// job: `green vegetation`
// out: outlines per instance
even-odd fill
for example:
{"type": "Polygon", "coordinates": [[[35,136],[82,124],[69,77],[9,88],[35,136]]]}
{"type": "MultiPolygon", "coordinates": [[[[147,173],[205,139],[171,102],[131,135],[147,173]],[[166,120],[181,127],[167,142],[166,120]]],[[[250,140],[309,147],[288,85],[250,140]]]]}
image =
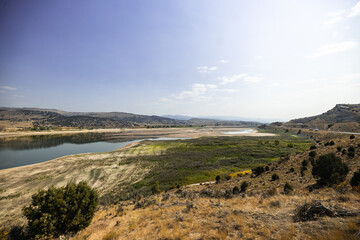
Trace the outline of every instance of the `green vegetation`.
{"type": "Polygon", "coordinates": [[[350,139],[354,139],[355,137],[356,136],[352,135],[351,134],[350,139]]]}
{"type": "Polygon", "coordinates": [[[119,200],[130,198],[140,194],[145,195],[151,193],[151,187],[158,181],[160,190],[165,191],[178,185],[186,185],[199,182],[212,181],[217,175],[224,176],[237,172],[258,167],[263,167],[267,164],[276,161],[283,157],[309,149],[312,142],[302,137],[295,137],[290,133],[272,131],[279,134],[279,136],[269,137],[248,137],[242,136],[220,137],[204,137],[196,139],[187,139],[168,141],[158,141],[154,142],[148,141],[143,142],[135,148],[131,148],[127,151],[138,151],[135,149],[152,149],[157,148],[162,150],[152,154],[142,154],[122,160],[121,164],[136,164],[141,168],[147,168],[149,171],[142,180],[130,185],[119,185],[117,192],[109,195],[115,202],[119,200]],[[119,194],[119,191],[129,193],[129,195],[119,194]],[[287,147],[290,143],[293,147],[287,147]],[[119,195],[125,198],[118,198],[119,195]]]}
{"type": "Polygon", "coordinates": [[[352,178],[351,177],[350,185],[353,187],[360,186],[360,168],[358,171],[354,172],[354,174],[352,178]]]}
{"type": "Polygon", "coordinates": [[[311,145],[313,146],[310,146],[310,150],[313,150],[317,148],[315,145],[311,145]]]}
{"type": "Polygon", "coordinates": [[[285,194],[288,194],[293,191],[293,187],[288,183],[285,183],[283,190],[285,194]]]}
{"type": "Polygon", "coordinates": [[[351,145],[348,149],[348,151],[347,155],[352,158],[355,156],[355,148],[352,146],[351,145]]]}
{"type": "Polygon", "coordinates": [[[70,183],[64,187],[57,188],[51,187],[47,190],[41,190],[32,196],[32,201],[30,205],[23,208],[23,212],[28,221],[28,228],[30,237],[37,238],[45,236],[52,236],[56,237],[63,234],[73,233],[85,228],[90,224],[96,210],[98,202],[98,194],[84,182],[80,182],[79,184],[70,183]]]}
{"type": "Polygon", "coordinates": [[[248,182],[244,181],[243,181],[240,187],[241,191],[241,192],[245,192],[249,185],[248,182]]]}
{"type": "Polygon", "coordinates": [[[346,164],[342,162],[342,160],[333,153],[328,153],[330,154],[321,155],[314,163],[312,171],[313,176],[318,179],[318,183],[321,185],[329,185],[329,186],[343,182],[349,170],[347,165],[346,164]]]}
{"type": "Polygon", "coordinates": [[[279,178],[279,177],[275,172],[272,176],[272,181],[278,180],[279,178]]]}

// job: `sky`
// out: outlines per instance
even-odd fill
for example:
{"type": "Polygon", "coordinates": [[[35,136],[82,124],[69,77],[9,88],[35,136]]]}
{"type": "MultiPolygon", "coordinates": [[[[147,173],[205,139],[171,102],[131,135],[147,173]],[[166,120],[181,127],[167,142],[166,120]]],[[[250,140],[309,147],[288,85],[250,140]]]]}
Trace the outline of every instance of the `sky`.
{"type": "Polygon", "coordinates": [[[0,106],[13,107],[39,107],[81,112],[90,111],[116,111],[150,115],[225,116],[234,116],[252,119],[271,119],[286,120],[320,114],[332,108],[339,103],[360,103],[360,0],[281,0],[268,1],[253,0],[249,1],[233,0],[151,0],[76,0],[0,0],[0,106]]]}

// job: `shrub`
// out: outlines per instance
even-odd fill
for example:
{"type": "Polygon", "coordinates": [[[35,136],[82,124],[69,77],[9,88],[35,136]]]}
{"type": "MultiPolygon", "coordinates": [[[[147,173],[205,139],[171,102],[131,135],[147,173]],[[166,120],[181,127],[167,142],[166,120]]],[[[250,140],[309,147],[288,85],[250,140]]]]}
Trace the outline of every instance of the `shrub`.
{"type": "Polygon", "coordinates": [[[272,176],[272,181],[278,180],[279,178],[279,177],[275,172],[272,176]]]}
{"type": "Polygon", "coordinates": [[[294,172],[295,169],[292,167],[290,170],[290,172],[294,172]]]}
{"type": "Polygon", "coordinates": [[[285,183],[284,188],[285,189],[283,189],[285,194],[288,194],[293,191],[293,188],[289,183],[285,183]]]}
{"type": "Polygon", "coordinates": [[[270,167],[269,169],[269,166],[266,166],[265,169],[265,171],[269,171],[270,167]]]}
{"type": "Polygon", "coordinates": [[[288,143],[288,147],[291,148],[295,147],[294,146],[294,144],[292,143],[288,143]]]}
{"type": "Polygon", "coordinates": [[[260,167],[255,167],[257,168],[252,169],[252,173],[253,173],[257,176],[264,172],[265,170],[263,166],[258,166],[260,167]]]}
{"type": "Polygon", "coordinates": [[[220,180],[220,176],[218,174],[215,179],[216,181],[217,184],[220,180]]]}
{"type": "Polygon", "coordinates": [[[225,178],[226,180],[230,180],[231,178],[231,176],[230,175],[226,175],[225,178]]]}
{"type": "Polygon", "coordinates": [[[344,181],[345,178],[349,170],[347,165],[341,161],[342,160],[333,153],[328,153],[330,154],[321,155],[314,163],[312,171],[313,176],[318,179],[318,183],[321,185],[327,185],[331,186],[331,185],[340,183],[340,182],[344,181]]]}
{"type": "Polygon", "coordinates": [[[360,168],[358,171],[354,172],[354,174],[350,181],[350,185],[353,187],[360,186],[360,168]]]}
{"type": "Polygon", "coordinates": [[[86,227],[90,224],[96,210],[99,200],[97,192],[94,190],[84,182],[80,182],[79,184],[70,183],[63,187],[57,188],[51,187],[47,190],[41,190],[32,196],[32,201],[30,205],[23,208],[23,212],[28,221],[29,236],[33,237],[52,236],[56,237],[63,234],[70,233],[74,233],[86,227]]]}
{"type": "Polygon", "coordinates": [[[249,185],[246,181],[243,181],[240,187],[241,191],[241,192],[245,192],[249,185]]]}
{"type": "Polygon", "coordinates": [[[313,146],[310,146],[310,150],[313,150],[317,148],[315,145],[311,145],[313,146]]]}
{"type": "Polygon", "coordinates": [[[347,153],[346,149],[343,149],[342,152],[343,155],[347,153]]]}
{"type": "Polygon", "coordinates": [[[309,157],[314,158],[316,155],[317,154],[316,151],[310,151],[309,153],[309,157]]]}
{"type": "Polygon", "coordinates": [[[279,140],[275,140],[274,145],[275,143],[275,147],[276,146],[280,144],[279,140]]]}
{"type": "Polygon", "coordinates": [[[330,147],[331,146],[335,145],[335,142],[333,140],[329,142],[330,147]]]}
{"type": "Polygon", "coordinates": [[[298,130],[297,135],[301,134],[303,132],[300,130],[298,130]]]}
{"type": "Polygon", "coordinates": [[[356,136],[352,135],[351,134],[350,139],[354,139],[355,137],[356,136]]]}
{"type": "Polygon", "coordinates": [[[267,196],[268,195],[269,196],[273,196],[277,194],[277,189],[274,187],[271,188],[266,191],[267,196]]]}
{"type": "Polygon", "coordinates": [[[156,181],[155,184],[151,187],[151,191],[153,194],[157,194],[161,192],[159,185],[158,181],[157,183],[156,181]]]}
{"type": "Polygon", "coordinates": [[[302,166],[305,167],[308,165],[308,161],[307,160],[303,160],[302,162],[302,166]]]}
{"type": "Polygon", "coordinates": [[[342,148],[343,147],[339,146],[337,148],[337,152],[341,152],[342,148]]]}
{"type": "Polygon", "coordinates": [[[235,186],[232,191],[234,195],[240,193],[240,191],[238,187],[236,186],[235,186]]]}

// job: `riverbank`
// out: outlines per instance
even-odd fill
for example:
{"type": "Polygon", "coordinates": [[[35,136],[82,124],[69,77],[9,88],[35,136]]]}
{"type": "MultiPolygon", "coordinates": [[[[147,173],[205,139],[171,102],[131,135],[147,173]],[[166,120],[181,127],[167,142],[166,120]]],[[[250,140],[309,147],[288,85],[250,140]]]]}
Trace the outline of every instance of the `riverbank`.
{"type": "Polygon", "coordinates": [[[204,127],[202,128],[159,128],[153,129],[141,128],[133,129],[129,128],[119,129],[86,129],[82,130],[44,131],[36,131],[38,132],[30,131],[4,132],[0,133],[0,138],[15,137],[33,136],[46,135],[67,135],[72,134],[95,133],[119,133],[123,138],[130,137],[128,138],[139,137],[174,137],[193,138],[207,136],[228,136],[230,135],[223,132],[245,131],[251,129],[252,131],[245,132],[240,135],[245,136],[275,136],[271,133],[259,133],[256,129],[252,128],[216,127],[204,127]]]}

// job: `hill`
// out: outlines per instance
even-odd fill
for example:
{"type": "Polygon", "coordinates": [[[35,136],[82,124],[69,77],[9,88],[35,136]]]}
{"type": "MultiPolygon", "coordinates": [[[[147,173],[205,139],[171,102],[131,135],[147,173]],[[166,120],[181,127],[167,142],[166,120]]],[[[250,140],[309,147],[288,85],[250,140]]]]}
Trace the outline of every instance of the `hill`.
{"type": "Polygon", "coordinates": [[[190,125],[201,126],[205,125],[214,126],[220,125],[237,126],[259,126],[261,123],[240,121],[223,121],[208,119],[197,119],[181,120],[158,116],[143,115],[121,112],[70,112],[54,109],[28,108],[8,108],[2,107],[0,110],[0,129],[19,129],[21,130],[33,128],[49,129],[61,127],[76,128],[117,128],[140,127],[149,126],[147,127],[182,126],[192,126],[190,125]]]}
{"type": "Polygon", "coordinates": [[[360,132],[360,104],[337,104],[334,108],[326,112],[319,115],[308,117],[296,119],[290,121],[284,124],[285,127],[302,128],[310,128],[322,130],[338,131],[353,132],[360,132]]]}

